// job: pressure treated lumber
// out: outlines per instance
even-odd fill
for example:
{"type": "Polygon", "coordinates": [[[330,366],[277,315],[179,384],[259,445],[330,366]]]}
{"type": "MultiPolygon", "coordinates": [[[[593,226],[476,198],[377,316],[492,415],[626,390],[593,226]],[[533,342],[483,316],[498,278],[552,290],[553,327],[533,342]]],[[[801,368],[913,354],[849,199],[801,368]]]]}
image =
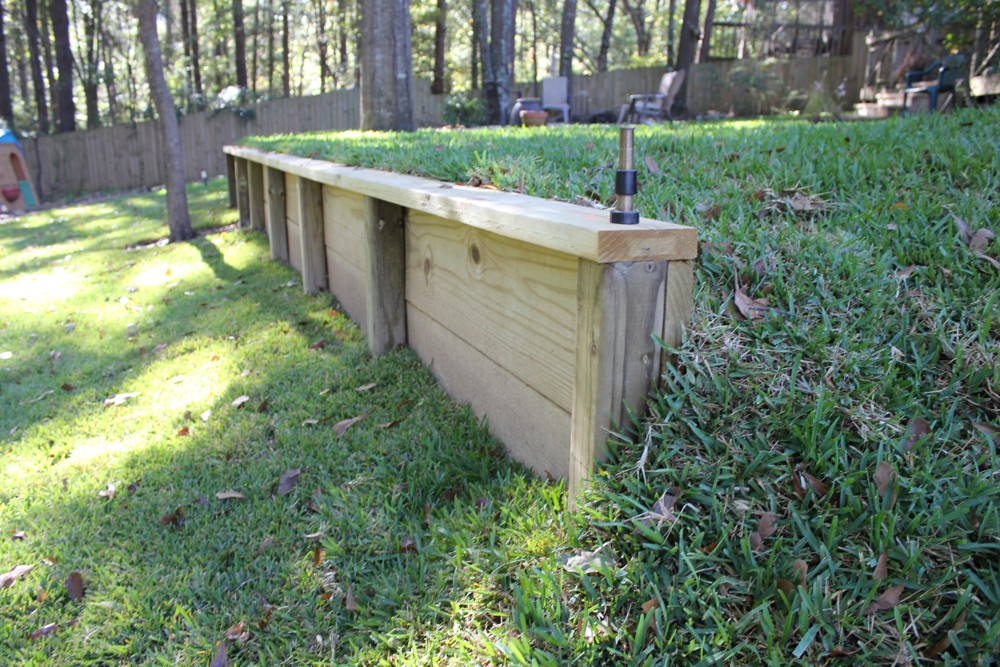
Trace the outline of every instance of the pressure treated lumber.
{"type": "Polygon", "coordinates": [[[267,231],[270,241],[271,259],[287,262],[289,260],[285,188],[285,173],[273,167],[264,167],[264,185],[266,192],[266,213],[267,231]]]}
{"type": "Polygon", "coordinates": [[[418,177],[340,165],[315,159],[303,158],[228,145],[224,150],[237,158],[250,159],[314,181],[345,189],[401,206],[455,220],[464,224],[536,245],[602,263],[621,261],[644,261],[693,259],[697,254],[697,232],[693,228],[643,218],[638,225],[614,226],[608,224],[608,211],[580,207],[572,204],[511,193],[455,185],[418,177]]]}
{"type": "MultiPolygon", "coordinates": [[[[285,245],[289,262],[300,270],[306,293],[328,288],[345,312],[364,329],[372,354],[383,354],[405,343],[421,358],[447,392],[487,421],[510,455],[540,473],[567,478],[571,508],[586,487],[595,461],[606,457],[608,438],[633,426],[669,358],[665,348],[678,348],[692,305],[692,260],[697,254],[696,230],[645,218],[637,226],[610,225],[607,212],[551,201],[229,146],[238,173],[242,160],[264,165],[267,227],[275,257],[285,245]]],[[[240,207],[251,206],[251,200],[238,197],[240,207]]]]}
{"type": "Polygon", "coordinates": [[[237,201],[237,206],[239,214],[239,226],[242,228],[248,228],[250,224],[249,203],[248,160],[237,157],[235,161],[235,185],[237,201]]]}
{"type": "Polygon", "coordinates": [[[303,286],[304,292],[309,294],[328,289],[328,285],[323,233],[324,229],[323,218],[322,185],[306,178],[299,178],[297,183],[298,193],[298,203],[303,286]]]}
{"type": "Polygon", "coordinates": [[[237,202],[236,183],[237,183],[235,162],[236,158],[232,155],[226,153],[225,158],[225,162],[228,190],[228,200],[230,208],[237,208],[237,202]]]}
{"type": "Polygon", "coordinates": [[[265,231],[264,206],[264,199],[265,191],[263,183],[263,173],[264,167],[259,163],[251,161],[247,164],[248,200],[249,224],[252,230],[259,231],[265,231]]]}
{"type": "Polygon", "coordinates": [[[374,355],[383,355],[407,343],[405,288],[406,254],[406,210],[400,206],[368,197],[364,197],[365,261],[368,271],[365,331],[369,348],[374,355]]]}

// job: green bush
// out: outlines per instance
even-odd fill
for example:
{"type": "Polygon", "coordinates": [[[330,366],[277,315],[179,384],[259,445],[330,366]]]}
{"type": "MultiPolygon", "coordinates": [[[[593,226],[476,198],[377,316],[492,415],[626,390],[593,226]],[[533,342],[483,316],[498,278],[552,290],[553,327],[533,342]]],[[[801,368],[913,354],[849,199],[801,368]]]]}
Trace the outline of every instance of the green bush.
{"type": "Polygon", "coordinates": [[[468,91],[461,91],[448,96],[445,102],[444,120],[448,124],[452,125],[475,126],[484,124],[486,120],[486,109],[482,98],[472,96],[468,91]]]}

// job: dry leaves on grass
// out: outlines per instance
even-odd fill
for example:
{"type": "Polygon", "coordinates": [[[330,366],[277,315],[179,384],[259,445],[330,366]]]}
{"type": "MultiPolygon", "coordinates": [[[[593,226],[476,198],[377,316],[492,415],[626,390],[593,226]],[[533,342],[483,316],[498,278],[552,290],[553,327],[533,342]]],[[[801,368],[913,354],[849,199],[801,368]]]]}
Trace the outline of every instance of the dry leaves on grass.
{"type": "Polygon", "coordinates": [[[22,578],[32,571],[35,567],[35,565],[18,565],[9,571],[0,575],[0,590],[11,587],[16,581],[22,578]]]}
{"type": "Polygon", "coordinates": [[[672,523],[677,521],[678,517],[674,512],[674,507],[681,493],[679,489],[672,487],[665,491],[653,505],[650,510],[636,517],[637,520],[649,528],[655,524],[658,530],[665,523],[672,523]]]}
{"type": "Polygon", "coordinates": [[[992,230],[985,228],[974,230],[961,218],[954,214],[952,214],[959,228],[959,238],[964,243],[972,250],[975,256],[988,262],[996,268],[1000,269],[1000,262],[985,253],[987,246],[996,238],[996,234],[992,230]]]}
{"type": "Polygon", "coordinates": [[[898,605],[905,587],[901,584],[887,589],[874,601],[868,606],[864,612],[865,615],[871,615],[881,611],[888,610],[898,605]]]}
{"type": "Polygon", "coordinates": [[[884,461],[879,463],[873,476],[873,480],[879,495],[879,499],[885,499],[889,490],[893,490],[889,504],[890,507],[894,504],[896,495],[895,490],[896,471],[893,465],[884,461]]]}
{"type": "Polygon", "coordinates": [[[907,438],[903,446],[903,451],[909,451],[913,446],[932,433],[928,422],[922,418],[918,417],[912,419],[909,424],[907,438]]]}
{"type": "Polygon", "coordinates": [[[129,393],[122,393],[105,399],[104,403],[104,407],[118,406],[122,406],[130,399],[139,396],[140,392],[133,392],[129,393]]]}
{"type": "Polygon", "coordinates": [[[217,492],[215,496],[217,500],[231,500],[246,499],[245,495],[237,491],[233,490],[225,490],[227,491],[217,492]]]}
{"type": "Polygon", "coordinates": [[[74,626],[78,623],[78,619],[73,619],[64,623],[52,623],[44,625],[27,635],[28,639],[33,640],[37,640],[56,633],[63,628],[74,626]]]}
{"type": "Polygon", "coordinates": [[[764,544],[764,540],[776,532],[777,528],[775,524],[777,517],[774,512],[768,511],[762,513],[758,521],[757,529],[750,534],[749,541],[752,548],[757,551],[761,550],[764,544]]]}
{"type": "Polygon", "coordinates": [[[359,416],[339,421],[332,427],[337,438],[342,436],[354,425],[366,417],[368,414],[361,414],[359,416]]]}
{"type": "Polygon", "coordinates": [[[792,479],[793,491],[799,499],[804,499],[810,489],[818,496],[822,497],[826,496],[829,491],[829,487],[820,480],[809,473],[803,464],[799,464],[795,466],[792,475],[792,479]]]}
{"type": "Polygon", "coordinates": [[[884,581],[888,576],[888,563],[887,554],[884,550],[880,555],[873,573],[873,578],[880,581],[884,581]]]}
{"type": "Polygon", "coordinates": [[[82,576],[80,572],[74,570],[68,577],[65,583],[67,594],[70,599],[74,601],[78,601],[82,600],[85,594],[85,588],[82,576]]]}
{"type": "Polygon", "coordinates": [[[298,483],[299,477],[302,469],[294,468],[285,471],[280,477],[277,490],[277,494],[280,496],[287,496],[295,487],[298,483]]]}
{"type": "Polygon", "coordinates": [[[816,194],[807,194],[800,188],[789,188],[778,193],[768,188],[753,193],[753,197],[759,201],[765,201],[764,212],[769,214],[790,213],[799,218],[807,218],[823,212],[831,210],[836,207],[835,203],[831,202],[816,194]]]}

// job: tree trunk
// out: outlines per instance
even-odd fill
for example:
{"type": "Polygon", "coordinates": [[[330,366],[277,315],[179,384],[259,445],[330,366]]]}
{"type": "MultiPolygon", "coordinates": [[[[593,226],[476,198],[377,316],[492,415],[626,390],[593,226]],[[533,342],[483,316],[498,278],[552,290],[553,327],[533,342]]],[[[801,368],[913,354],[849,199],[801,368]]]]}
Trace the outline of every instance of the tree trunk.
{"type": "Polygon", "coordinates": [[[185,241],[194,237],[189,214],[186,194],[179,126],[173,99],[164,76],[162,58],[157,30],[157,0],[136,0],[135,9],[139,24],[139,36],[143,47],[150,91],[159,116],[166,154],[167,215],[171,242],[185,241]]]}
{"type": "Polygon", "coordinates": [[[710,55],[710,44],[716,6],[716,0],[708,0],[708,2],[700,46],[698,60],[699,63],[708,63],[710,55]]]}
{"type": "Polygon", "coordinates": [[[503,125],[506,121],[506,114],[509,108],[510,87],[513,81],[514,41],[517,0],[493,0],[491,10],[489,59],[492,63],[493,79],[494,83],[491,90],[489,85],[486,86],[487,98],[487,105],[493,121],[503,125]]]}
{"type": "Polygon", "coordinates": [[[70,40],[68,9],[66,0],[51,0],[49,7],[52,23],[53,36],[55,41],[56,63],[58,72],[57,95],[58,102],[57,109],[57,132],[72,132],[76,130],[75,115],[75,106],[73,96],[73,57],[70,40]]]}
{"type": "Polygon", "coordinates": [[[37,0],[27,0],[25,4],[25,30],[28,41],[29,55],[29,62],[34,93],[35,103],[38,120],[38,134],[49,134],[49,114],[46,93],[46,88],[40,58],[37,0]]]}
{"type": "MultiPolygon", "coordinates": [[[[188,0],[180,0],[181,39],[182,43],[182,51],[184,59],[184,70],[186,86],[189,92],[193,90],[193,84],[191,60],[191,53],[190,24],[188,6],[188,0]]],[[[190,103],[187,106],[190,111],[190,103]]]]}
{"type": "Polygon", "coordinates": [[[259,68],[259,40],[261,21],[260,23],[261,6],[259,2],[254,4],[254,23],[251,50],[250,83],[250,87],[253,93],[256,94],[259,68]]]}
{"type": "Polygon", "coordinates": [[[480,37],[483,31],[483,27],[482,18],[485,14],[480,11],[480,3],[475,0],[473,0],[472,7],[472,27],[470,39],[471,67],[470,80],[471,78],[471,89],[475,91],[480,90],[479,79],[481,68],[481,54],[482,54],[480,37]]]}
{"type": "Polygon", "coordinates": [[[58,95],[57,80],[51,43],[49,25],[49,15],[47,11],[37,12],[37,0],[30,0],[36,4],[36,14],[40,20],[34,23],[40,26],[40,39],[45,75],[42,85],[47,86],[48,98],[46,121],[46,126],[50,125],[51,115],[58,105],[58,95]]]}
{"type": "Polygon", "coordinates": [[[316,14],[316,32],[317,48],[320,70],[320,90],[321,94],[326,92],[326,81],[330,74],[330,69],[328,65],[328,60],[329,42],[327,36],[327,28],[326,24],[327,20],[325,9],[325,0],[314,0],[313,7],[316,14]]]}
{"type": "Polygon", "coordinates": [[[289,28],[290,20],[289,16],[290,8],[290,2],[287,0],[283,0],[282,5],[282,43],[283,55],[282,92],[284,97],[290,97],[290,90],[291,68],[289,28]]]}
{"type": "Polygon", "coordinates": [[[276,60],[275,55],[275,40],[274,21],[275,17],[274,8],[274,0],[268,0],[267,5],[267,91],[269,95],[273,95],[274,89],[275,64],[276,60]]]}
{"type": "Polygon", "coordinates": [[[6,36],[4,22],[4,10],[2,2],[0,2],[0,115],[6,122],[8,128],[15,128],[13,109],[9,68],[7,53],[6,36]]]}
{"type": "Polygon", "coordinates": [[[245,29],[243,13],[242,0],[232,0],[232,7],[235,50],[235,65],[237,86],[245,91],[248,87],[246,56],[246,44],[245,29]]]}
{"type": "Polygon", "coordinates": [[[667,62],[669,68],[676,63],[675,46],[675,24],[676,0],[669,0],[668,11],[668,30],[666,43],[667,57],[667,62]]]}
{"type": "Polygon", "coordinates": [[[575,23],[577,11],[577,0],[564,0],[560,30],[560,41],[559,76],[568,78],[568,86],[572,86],[572,70],[575,36],[575,23]]]}
{"type": "MultiPolygon", "coordinates": [[[[677,65],[677,70],[689,70],[694,63],[697,50],[698,40],[700,35],[698,23],[700,14],[701,0],[685,0],[684,12],[681,27],[681,34],[678,48],[677,65]]],[[[687,83],[691,76],[686,76],[677,97],[680,104],[686,108],[687,83]]]]}
{"type": "Polygon", "coordinates": [[[100,80],[100,40],[102,32],[102,0],[97,0],[89,3],[89,8],[84,11],[83,18],[85,42],[83,52],[84,62],[82,70],[82,85],[84,90],[87,121],[87,129],[94,129],[100,127],[100,116],[98,104],[98,99],[100,80]]]}
{"type": "Polygon", "coordinates": [[[647,56],[650,48],[651,36],[646,24],[646,17],[642,1],[634,4],[628,0],[623,0],[623,6],[632,23],[636,36],[636,55],[642,57],[647,56]]]}
{"type": "Polygon", "coordinates": [[[202,76],[201,72],[200,59],[198,17],[196,0],[182,0],[182,2],[189,2],[190,38],[190,42],[191,64],[195,94],[199,95],[203,94],[202,76]]]}
{"type": "Polygon", "coordinates": [[[601,15],[600,8],[591,0],[587,0],[587,5],[591,10],[602,22],[603,27],[600,46],[596,62],[596,71],[605,72],[608,70],[608,58],[610,50],[610,44],[613,33],[613,27],[617,4],[617,0],[609,0],[606,17],[601,15]]]}
{"type": "Polygon", "coordinates": [[[109,114],[109,122],[111,126],[117,125],[119,112],[117,82],[114,64],[114,54],[112,46],[113,41],[105,25],[102,31],[103,35],[102,44],[103,57],[105,65],[104,78],[105,87],[108,100],[109,114]]]}
{"type": "Polygon", "coordinates": [[[363,130],[391,130],[412,131],[414,127],[412,58],[409,4],[406,0],[361,0],[361,125],[363,130]]]}
{"type": "Polygon", "coordinates": [[[447,10],[447,0],[437,0],[437,9],[435,17],[434,69],[431,90],[432,94],[442,94],[446,92],[446,60],[447,10]]]}

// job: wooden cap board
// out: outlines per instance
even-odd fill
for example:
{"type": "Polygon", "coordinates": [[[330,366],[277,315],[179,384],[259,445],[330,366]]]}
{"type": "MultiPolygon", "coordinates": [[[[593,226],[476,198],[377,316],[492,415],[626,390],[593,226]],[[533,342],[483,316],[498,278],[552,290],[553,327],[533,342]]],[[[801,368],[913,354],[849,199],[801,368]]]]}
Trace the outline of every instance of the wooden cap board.
{"type": "Polygon", "coordinates": [[[447,218],[497,234],[600,263],[687,260],[697,257],[697,230],[691,227],[644,218],[636,225],[611,225],[608,211],[518,194],[452,184],[414,176],[357,167],[350,167],[326,161],[292,156],[236,146],[228,146],[223,149],[228,155],[249,160],[320,183],[350,190],[383,201],[447,218]]]}

